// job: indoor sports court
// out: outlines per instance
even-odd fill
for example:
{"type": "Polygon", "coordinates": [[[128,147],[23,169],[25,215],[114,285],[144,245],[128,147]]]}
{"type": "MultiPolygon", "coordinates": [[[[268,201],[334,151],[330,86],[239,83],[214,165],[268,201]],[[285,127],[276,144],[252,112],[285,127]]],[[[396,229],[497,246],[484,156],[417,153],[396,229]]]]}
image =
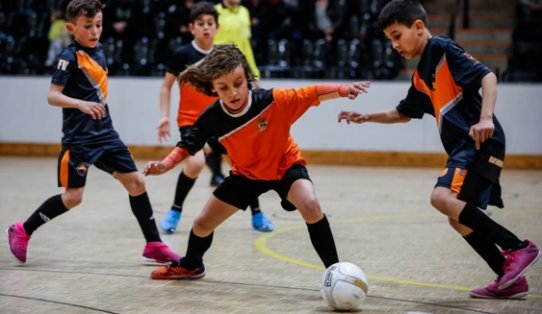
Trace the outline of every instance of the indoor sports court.
{"type": "MultiPolygon", "coordinates": [[[[224,223],[215,233],[213,245],[205,257],[206,277],[195,281],[154,281],[148,276],[157,266],[144,265],[140,259],[144,241],[128,205],[128,197],[119,183],[95,168],[91,168],[85,199],[81,205],[35,232],[29,246],[27,264],[19,265],[10,258],[5,236],[0,238],[0,313],[333,313],[322,299],[319,290],[320,277],[324,270],[310,243],[305,225],[297,213],[283,211],[274,192],[265,193],[261,199],[261,207],[273,220],[277,230],[271,233],[261,233],[251,229],[249,213],[240,212],[224,223]]],[[[369,280],[369,295],[357,313],[542,313],[542,263],[535,264],[526,274],[530,287],[530,296],[524,300],[486,300],[468,298],[467,291],[487,284],[495,279],[493,274],[472,250],[447,224],[446,218],[429,205],[429,195],[440,168],[393,168],[309,165],[308,169],[315,184],[317,196],[329,218],[341,260],[355,263],[365,271],[369,280]]],[[[0,229],[5,230],[11,223],[25,218],[47,197],[62,190],[54,188],[56,161],[54,157],[29,158],[0,156],[0,229]]],[[[522,236],[542,244],[542,170],[505,170],[502,175],[505,209],[493,211],[492,217],[522,236]]],[[[206,169],[201,175],[186,202],[183,217],[176,233],[161,238],[179,253],[183,255],[191,222],[213,190],[209,185],[210,172],[206,169]]],[[[162,176],[148,178],[147,186],[157,220],[161,218],[170,204],[177,173],[172,171],[162,176]]],[[[142,168],[146,160],[138,160],[138,167],[142,168]]]]}

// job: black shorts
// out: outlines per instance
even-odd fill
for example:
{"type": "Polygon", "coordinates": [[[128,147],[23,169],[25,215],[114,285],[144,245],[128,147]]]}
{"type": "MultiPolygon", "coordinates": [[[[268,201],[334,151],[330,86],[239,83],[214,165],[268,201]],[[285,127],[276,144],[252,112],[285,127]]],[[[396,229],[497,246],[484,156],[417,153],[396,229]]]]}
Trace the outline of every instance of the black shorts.
{"type": "MultiPolygon", "coordinates": [[[[220,155],[223,154],[227,154],[226,150],[223,145],[219,143],[218,139],[216,137],[212,137],[207,140],[207,143],[213,152],[220,155]]],[[[179,128],[180,135],[182,140],[183,133],[185,133],[192,127],[190,126],[184,126],[179,128]]]]}
{"type": "Polygon", "coordinates": [[[296,164],[289,168],[280,180],[265,181],[263,180],[254,180],[238,175],[230,174],[220,186],[215,189],[214,196],[223,201],[240,209],[245,210],[248,206],[250,202],[264,193],[270,190],[276,191],[281,199],[281,205],[285,210],[290,211],[296,210],[295,206],[287,200],[287,195],[293,182],[299,179],[306,179],[311,181],[307,170],[304,165],[296,164]]]}
{"type": "Polygon", "coordinates": [[[75,146],[63,147],[59,155],[57,175],[59,187],[74,188],[85,186],[88,170],[92,164],[98,168],[108,173],[112,174],[113,172],[126,173],[136,172],[137,170],[133,157],[125,144],[120,139],[116,139],[105,143],[74,145],[75,146]]]}

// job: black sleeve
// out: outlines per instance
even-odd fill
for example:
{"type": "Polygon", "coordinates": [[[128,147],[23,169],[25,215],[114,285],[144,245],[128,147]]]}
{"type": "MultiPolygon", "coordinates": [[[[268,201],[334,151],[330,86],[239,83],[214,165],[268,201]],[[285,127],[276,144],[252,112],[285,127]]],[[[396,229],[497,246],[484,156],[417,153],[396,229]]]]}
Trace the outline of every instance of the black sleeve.
{"type": "Polygon", "coordinates": [[[489,68],[475,59],[462,48],[453,41],[446,46],[446,58],[450,67],[450,70],[456,83],[464,89],[472,91],[477,91],[481,86],[481,81],[484,76],[491,72],[489,68]]]}
{"type": "Polygon", "coordinates": [[[427,95],[424,94],[415,89],[414,86],[411,86],[405,99],[402,100],[396,108],[398,112],[408,117],[417,119],[421,119],[425,113],[429,114],[434,115],[433,108],[427,95]]]}

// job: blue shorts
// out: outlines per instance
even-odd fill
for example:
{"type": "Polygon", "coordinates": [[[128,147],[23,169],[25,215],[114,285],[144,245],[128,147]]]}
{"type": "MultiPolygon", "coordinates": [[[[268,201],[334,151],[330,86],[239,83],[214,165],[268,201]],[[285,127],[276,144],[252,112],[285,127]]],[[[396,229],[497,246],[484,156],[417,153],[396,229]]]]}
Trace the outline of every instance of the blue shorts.
{"type": "Polygon", "coordinates": [[[230,174],[220,186],[215,189],[214,196],[223,201],[240,209],[245,210],[251,202],[262,194],[270,190],[275,190],[281,199],[281,206],[288,211],[293,211],[297,209],[292,203],[287,200],[287,195],[293,182],[299,179],[306,179],[311,181],[305,165],[293,164],[286,172],[280,180],[267,181],[261,180],[254,180],[238,175],[230,174]]]}
{"type": "Polygon", "coordinates": [[[499,182],[500,172],[501,168],[492,163],[490,157],[484,155],[471,146],[463,146],[448,157],[447,164],[441,175],[437,180],[436,186],[444,187],[449,189],[453,192],[457,193],[459,199],[477,206],[484,209],[489,205],[493,205],[500,208],[504,207],[501,197],[501,187],[499,182]]]}
{"type": "Polygon", "coordinates": [[[113,172],[126,173],[136,172],[137,170],[134,160],[128,148],[119,138],[105,143],[75,145],[67,147],[63,147],[59,155],[57,172],[58,186],[66,188],[76,188],[85,186],[88,171],[90,166],[94,165],[98,168],[108,173],[113,174],[113,172]]]}

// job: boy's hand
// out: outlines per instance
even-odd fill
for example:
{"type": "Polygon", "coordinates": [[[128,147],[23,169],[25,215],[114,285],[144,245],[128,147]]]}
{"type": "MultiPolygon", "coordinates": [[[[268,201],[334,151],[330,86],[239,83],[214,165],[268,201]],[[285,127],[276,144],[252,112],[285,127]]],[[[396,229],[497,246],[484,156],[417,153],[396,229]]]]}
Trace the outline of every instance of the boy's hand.
{"type": "Polygon", "coordinates": [[[162,117],[159,122],[159,123],[157,127],[158,131],[158,139],[160,143],[161,143],[170,137],[170,132],[169,117],[162,117]]]}
{"type": "Polygon", "coordinates": [[[95,120],[104,118],[106,114],[105,107],[101,104],[96,102],[84,101],[79,105],[79,110],[91,116],[92,119],[95,120]]]}
{"type": "Polygon", "coordinates": [[[488,139],[493,136],[495,126],[494,125],[492,118],[487,119],[482,119],[476,124],[471,127],[469,131],[469,136],[475,141],[475,147],[478,151],[480,149],[480,145],[488,139]]]}
{"type": "Polygon", "coordinates": [[[144,168],[143,173],[145,176],[150,175],[159,175],[169,170],[164,164],[163,162],[155,161],[151,161],[146,164],[144,168]]]}
{"type": "Polygon", "coordinates": [[[359,94],[363,93],[367,93],[367,91],[370,86],[370,81],[362,81],[351,84],[344,84],[339,87],[339,95],[343,97],[347,97],[350,99],[355,99],[359,94]]]}
{"type": "Polygon", "coordinates": [[[341,111],[338,116],[338,120],[339,124],[342,120],[344,120],[349,124],[351,123],[349,122],[359,123],[363,123],[368,121],[368,117],[366,114],[356,113],[358,112],[345,111],[341,111]]]}

